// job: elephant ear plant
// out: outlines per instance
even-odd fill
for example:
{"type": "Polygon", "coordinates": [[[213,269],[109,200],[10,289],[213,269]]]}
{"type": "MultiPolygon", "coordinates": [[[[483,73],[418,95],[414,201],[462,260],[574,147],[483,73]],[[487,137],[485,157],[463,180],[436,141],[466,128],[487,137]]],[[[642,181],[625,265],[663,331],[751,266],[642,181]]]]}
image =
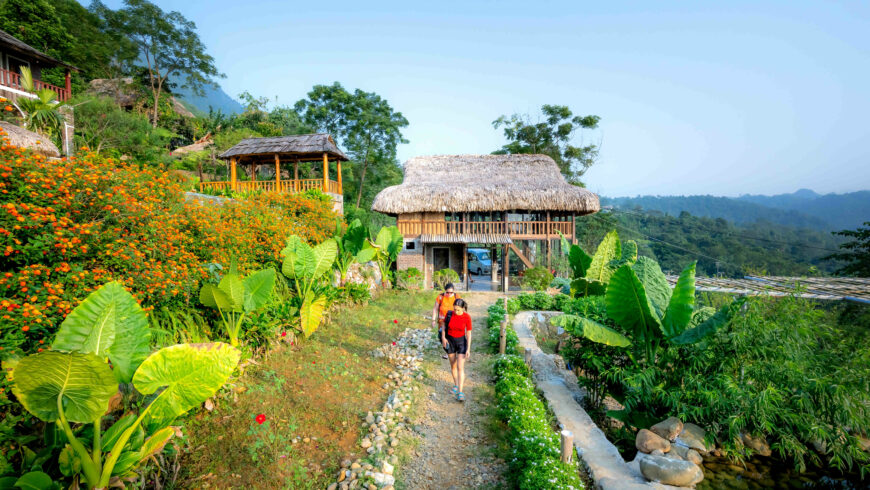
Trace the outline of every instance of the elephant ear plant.
{"type": "Polygon", "coordinates": [[[622,244],[617,233],[614,229],[607,234],[599,244],[594,255],[590,256],[577,245],[570,245],[562,235],[562,250],[567,252],[573,278],[571,285],[571,292],[575,296],[603,295],[613,274],[622,266],[635,264],[637,257],[637,245],[633,240],[622,244]]]}
{"type": "MultiPolygon", "coordinates": [[[[176,432],[169,425],[173,420],[211,397],[226,381],[239,363],[239,351],[224,343],[172,345],[149,354],[149,331],[145,314],[133,297],[118,282],[105,285],[91,294],[71,312],[61,325],[51,350],[28,356],[18,362],[12,373],[13,391],[26,410],[39,419],[56,425],[66,437],[67,444],[59,458],[59,465],[65,474],[81,473],[89,488],[105,488],[121,483],[112,479],[130,476],[133,470],[146,459],[159,452],[176,432]],[[140,394],[147,395],[151,401],[138,412],[122,417],[103,431],[104,419],[112,398],[119,395],[119,383],[131,383],[140,394]],[[72,424],[92,424],[92,430],[74,430],[72,424]]],[[[34,481],[50,481],[48,475],[28,473],[34,481]]]]}
{"type": "Polygon", "coordinates": [[[250,314],[264,306],[270,299],[275,286],[276,272],[272,267],[255,272],[244,278],[238,273],[235,260],[233,260],[229,272],[223,276],[218,284],[204,284],[200,292],[199,300],[205,306],[217,309],[227,332],[231,345],[235,347],[239,345],[239,336],[243,322],[250,314]]]}
{"type": "Polygon", "coordinates": [[[294,281],[297,294],[301,301],[300,314],[301,330],[306,337],[310,336],[319,326],[326,306],[326,297],[322,282],[324,275],[332,269],[338,252],[338,248],[335,240],[327,240],[320,244],[313,247],[304,242],[298,237],[294,235],[288,238],[286,247],[281,252],[284,257],[282,272],[286,277],[294,281]]]}
{"type": "Polygon", "coordinates": [[[403,236],[396,225],[388,227],[382,227],[379,231],[374,244],[378,247],[378,252],[376,258],[382,277],[384,285],[391,277],[391,268],[404,244],[403,236]]]}
{"type": "Polygon", "coordinates": [[[378,250],[371,242],[369,229],[361,223],[360,219],[355,219],[348,226],[346,230],[342,233],[340,220],[337,220],[336,235],[334,238],[337,249],[337,254],[335,262],[335,267],[339,272],[339,282],[340,286],[344,286],[348,269],[354,263],[364,264],[372,260],[376,257],[378,250]]]}

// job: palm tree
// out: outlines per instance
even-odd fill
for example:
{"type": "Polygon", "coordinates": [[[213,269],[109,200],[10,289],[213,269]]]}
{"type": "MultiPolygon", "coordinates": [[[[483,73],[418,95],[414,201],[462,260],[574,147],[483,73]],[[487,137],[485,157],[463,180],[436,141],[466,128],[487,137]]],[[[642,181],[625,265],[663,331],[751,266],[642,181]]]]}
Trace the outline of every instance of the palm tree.
{"type": "Polygon", "coordinates": [[[64,118],[59,108],[65,104],[58,101],[56,93],[49,89],[36,90],[31,71],[28,67],[21,66],[21,85],[23,90],[35,94],[37,98],[22,97],[17,101],[17,105],[23,114],[25,128],[34,130],[53,138],[60,134],[64,118]]]}

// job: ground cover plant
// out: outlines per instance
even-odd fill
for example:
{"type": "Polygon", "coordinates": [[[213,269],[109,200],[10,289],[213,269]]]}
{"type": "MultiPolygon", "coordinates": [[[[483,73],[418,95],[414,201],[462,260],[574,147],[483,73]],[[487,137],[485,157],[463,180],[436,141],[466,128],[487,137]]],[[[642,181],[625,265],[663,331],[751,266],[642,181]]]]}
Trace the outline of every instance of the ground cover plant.
{"type": "Polygon", "coordinates": [[[303,342],[283,342],[282,346],[269,352],[256,366],[249,369],[232,390],[217,400],[215,411],[188,417],[185,422],[190,431],[182,459],[184,485],[200,487],[229,485],[244,488],[324,488],[334,480],[340,460],[366,456],[358,446],[362,435],[359,424],[366,411],[383,403],[388,391],[383,385],[390,366],[385,359],[370,356],[373,349],[391,341],[405,328],[428,328],[429,322],[419,314],[431,306],[432,294],[384,291],[365,306],[350,306],[334,311],[313,336],[303,342]],[[199,450],[201,446],[209,447],[209,451],[199,450]]]}
{"type": "Polygon", "coordinates": [[[505,423],[507,430],[507,441],[511,448],[511,458],[508,459],[511,471],[511,475],[520,489],[579,489],[584,488],[575,465],[562,463],[560,459],[560,442],[545,405],[538,396],[530,376],[531,372],[520,356],[506,355],[498,358],[493,365],[497,410],[498,415],[505,423]]]}

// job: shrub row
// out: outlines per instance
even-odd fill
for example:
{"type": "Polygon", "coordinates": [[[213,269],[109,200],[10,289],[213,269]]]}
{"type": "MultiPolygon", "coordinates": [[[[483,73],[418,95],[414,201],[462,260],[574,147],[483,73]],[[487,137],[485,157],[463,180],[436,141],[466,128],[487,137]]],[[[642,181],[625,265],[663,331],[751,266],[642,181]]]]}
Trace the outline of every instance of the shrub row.
{"type": "MultiPolygon", "coordinates": [[[[489,336],[488,341],[491,353],[498,353],[500,341],[500,324],[507,318],[507,314],[500,300],[488,308],[488,314],[487,323],[489,336]]],[[[509,325],[506,331],[506,354],[518,354],[518,337],[512,328],[509,325]]]]}
{"type": "Polygon", "coordinates": [[[562,463],[560,459],[560,441],[551,425],[549,415],[544,404],[537,396],[534,385],[530,377],[531,372],[519,356],[507,355],[498,358],[494,364],[495,386],[497,409],[497,414],[507,425],[507,438],[511,448],[511,456],[508,461],[512,476],[521,490],[532,489],[580,489],[584,488],[574,465],[562,463]]]}

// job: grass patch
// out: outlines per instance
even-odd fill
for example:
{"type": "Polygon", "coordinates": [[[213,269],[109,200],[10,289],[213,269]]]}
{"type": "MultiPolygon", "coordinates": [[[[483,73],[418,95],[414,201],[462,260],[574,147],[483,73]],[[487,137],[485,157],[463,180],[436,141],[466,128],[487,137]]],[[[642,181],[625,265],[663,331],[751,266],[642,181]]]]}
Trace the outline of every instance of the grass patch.
{"type": "Polygon", "coordinates": [[[367,410],[379,410],[390,391],[382,387],[392,366],[385,358],[372,358],[370,351],[396,338],[399,332],[407,328],[429,328],[425,314],[432,300],[432,293],[406,292],[386,292],[365,306],[348,307],[336,312],[310,339],[296,346],[277,349],[249,369],[236,385],[235,401],[222,401],[212,413],[202,412],[186,421],[188,444],[183,463],[188,473],[186,480],[187,486],[206,487],[211,486],[249,488],[324,488],[335,479],[341,459],[362,457],[367,454],[357,445],[362,436],[360,422],[367,410]],[[267,421],[260,426],[254,419],[261,412],[267,421]]]}

